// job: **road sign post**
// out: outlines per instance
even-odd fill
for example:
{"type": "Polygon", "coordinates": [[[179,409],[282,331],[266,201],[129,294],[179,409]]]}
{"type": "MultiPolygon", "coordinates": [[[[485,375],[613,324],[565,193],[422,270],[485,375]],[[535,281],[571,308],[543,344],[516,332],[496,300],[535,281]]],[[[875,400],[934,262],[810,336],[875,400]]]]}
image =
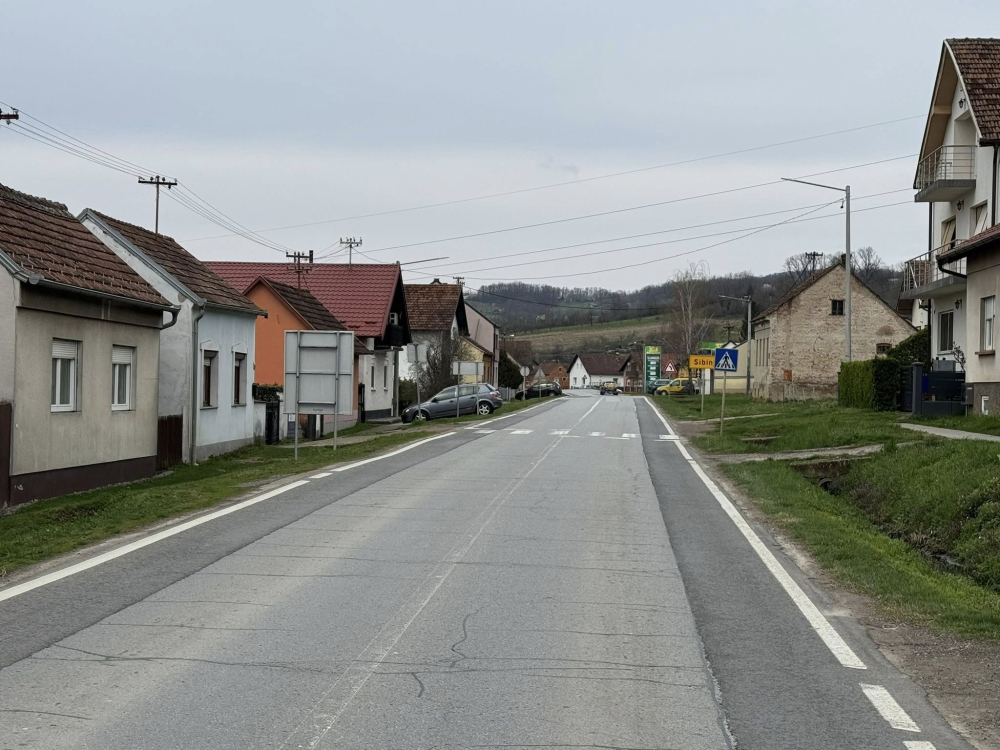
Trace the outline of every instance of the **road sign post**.
{"type": "Polygon", "coordinates": [[[334,448],[337,443],[338,416],[353,414],[353,331],[302,331],[285,331],[284,359],[285,363],[284,398],[286,413],[294,413],[295,459],[298,459],[298,414],[334,415],[334,448]]]}
{"type": "Polygon", "coordinates": [[[460,417],[460,397],[461,377],[464,375],[471,375],[481,379],[484,372],[484,366],[482,362],[472,361],[462,361],[454,360],[452,363],[452,370],[456,377],[456,418],[460,417]]]}
{"type": "Polygon", "coordinates": [[[737,372],[738,358],[739,353],[737,349],[721,348],[715,350],[714,365],[715,370],[723,372],[723,387],[720,414],[720,434],[723,434],[724,424],[724,415],[728,372],[737,372]]]}
{"type": "Polygon", "coordinates": [[[520,366],[520,373],[522,376],[522,400],[525,401],[527,400],[527,391],[526,380],[527,376],[530,372],[530,367],[526,366],[520,366]]]}
{"type": "Polygon", "coordinates": [[[416,387],[416,391],[417,415],[421,413],[420,406],[421,402],[420,395],[420,374],[417,370],[421,364],[426,365],[427,361],[427,344],[422,344],[412,343],[407,345],[407,360],[413,365],[413,369],[416,374],[414,380],[416,387]]]}
{"type": "Polygon", "coordinates": [[[704,413],[704,400],[705,384],[704,371],[709,370],[715,367],[715,361],[712,355],[689,355],[689,380],[691,373],[695,370],[702,370],[701,385],[701,412],[704,413]]]}
{"type": "Polygon", "coordinates": [[[661,369],[661,347],[648,345],[644,347],[644,374],[643,391],[648,392],[649,384],[660,377],[661,369]]]}

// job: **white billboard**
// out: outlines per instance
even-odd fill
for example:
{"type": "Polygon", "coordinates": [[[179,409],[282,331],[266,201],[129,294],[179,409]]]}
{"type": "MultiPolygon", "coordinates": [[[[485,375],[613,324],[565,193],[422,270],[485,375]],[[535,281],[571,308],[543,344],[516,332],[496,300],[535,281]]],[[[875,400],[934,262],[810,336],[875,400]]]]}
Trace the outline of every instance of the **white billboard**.
{"type": "Polygon", "coordinates": [[[291,414],[302,414],[353,415],[353,395],[354,333],[349,331],[285,331],[285,343],[284,412],[291,414]]]}

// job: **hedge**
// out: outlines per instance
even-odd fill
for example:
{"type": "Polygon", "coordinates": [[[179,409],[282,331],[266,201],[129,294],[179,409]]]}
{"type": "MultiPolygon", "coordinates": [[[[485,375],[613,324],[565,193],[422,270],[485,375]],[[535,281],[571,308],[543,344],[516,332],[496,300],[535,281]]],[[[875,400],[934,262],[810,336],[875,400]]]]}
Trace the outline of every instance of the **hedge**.
{"type": "Polygon", "coordinates": [[[891,348],[887,354],[887,358],[896,362],[902,366],[908,366],[916,362],[922,362],[925,371],[929,371],[931,366],[930,341],[930,327],[928,326],[905,339],[895,346],[891,348]]]}
{"type": "Polygon", "coordinates": [[[839,378],[838,401],[843,406],[883,411],[895,410],[900,376],[900,364],[890,359],[880,359],[842,363],[839,378]]]}
{"type": "Polygon", "coordinates": [[[276,384],[260,384],[254,383],[252,387],[252,396],[255,401],[264,402],[276,402],[280,401],[280,395],[283,391],[283,386],[276,384]]]}

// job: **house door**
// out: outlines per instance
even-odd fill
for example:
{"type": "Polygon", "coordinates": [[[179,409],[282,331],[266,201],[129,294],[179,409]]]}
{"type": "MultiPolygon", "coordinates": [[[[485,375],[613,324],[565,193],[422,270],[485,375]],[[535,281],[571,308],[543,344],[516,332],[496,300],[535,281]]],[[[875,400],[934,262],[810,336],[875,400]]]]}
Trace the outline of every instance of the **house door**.
{"type": "Polygon", "coordinates": [[[182,461],[183,445],[183,415],[172,415],[158,418],[156,471],[164,470],[182,461]]]}

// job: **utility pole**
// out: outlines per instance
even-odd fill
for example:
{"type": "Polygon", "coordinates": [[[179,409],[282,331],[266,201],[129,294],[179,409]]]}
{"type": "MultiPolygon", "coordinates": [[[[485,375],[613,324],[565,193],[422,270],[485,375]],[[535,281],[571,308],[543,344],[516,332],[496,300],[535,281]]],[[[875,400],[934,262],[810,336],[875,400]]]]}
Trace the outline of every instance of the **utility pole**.
{"type": "Polygon", "coordinates": [[[460,276],[456,276],[454,277],[453,277],[456,282],[457,285],[464,288],[463,285],[464,279],[465,277],[460,276]]]}
{"type": "Polygon", "coordinates": [[[176,180],[165,179],[158,175],[149,179],[139,178],[138,180],[139,184],[146,184],[155,185],[156,189],[155,233],[158,235],[159,202],[160,194],[160,187],[164,186],[169,189],[178,184],[176,180]]]}
{"type": "Polygon", "coordinates": [[[851,254],[851,205],[850,201],[851,189],[849,184],[842,188],[790,178],[782,178],[782,180],[828,189],[844,192],[844,205],[846,209],[846,245],[844,257],[845,275],[845,292],[844,305],[845,327],[845,361],[852,361],[851,322],[852,261],[851,254]]]}
{"type": "MultiPolygon", "coordinates": [[[[747,306],[746,352],[745,357],[751,357],[751,346],[750,342],[752,337],[752,297],[748,295],[738,298],[725,295],[718,295],[722,298],[745,302],[747,306]]],[[[750,384],[750,370],[751,360],[747,358],[746,371],[746,393],[748,397],[751,391],[750,384]]],[[[818,252],[814,255],[820,255],[818,252]]]]}
{"type": "Polygon", "coordinates": [[[19,120],[19,115],[18,110],[14,109],[11,114],[5,114],[0,110],[0,122],[7,122],[19,120]]]}
{"type": "Polygon", "coordinates": [[[809,260],[810,271],[810,275],[815,274],[816,270],[816,261],[821,258],[823,254],[818,252],[806,252],[805,255],[809,260]]]}
{"type": "Polygon", "coordinates": [[[353,252],[353,248],[362,246],[362,238],[348,237],[350,238],[340,238],[339,242],[342,247],[346,247],[348,249],[349,257],[349,265],[352,265],[353,252]]]}
{"type": "Polygon", "coordinates": [[[290,253],[286,253],[286,258],[292,258],[294,265],[293,273],[297,275],[297,285],[300,290],[302,288],[301,279],[303,273],[309,273],[309,266],[303,266],[302,261],[307,259],[310,266],[313,262],[313,251],[311,250],[307,253],[298,252],[290,253]]]}

